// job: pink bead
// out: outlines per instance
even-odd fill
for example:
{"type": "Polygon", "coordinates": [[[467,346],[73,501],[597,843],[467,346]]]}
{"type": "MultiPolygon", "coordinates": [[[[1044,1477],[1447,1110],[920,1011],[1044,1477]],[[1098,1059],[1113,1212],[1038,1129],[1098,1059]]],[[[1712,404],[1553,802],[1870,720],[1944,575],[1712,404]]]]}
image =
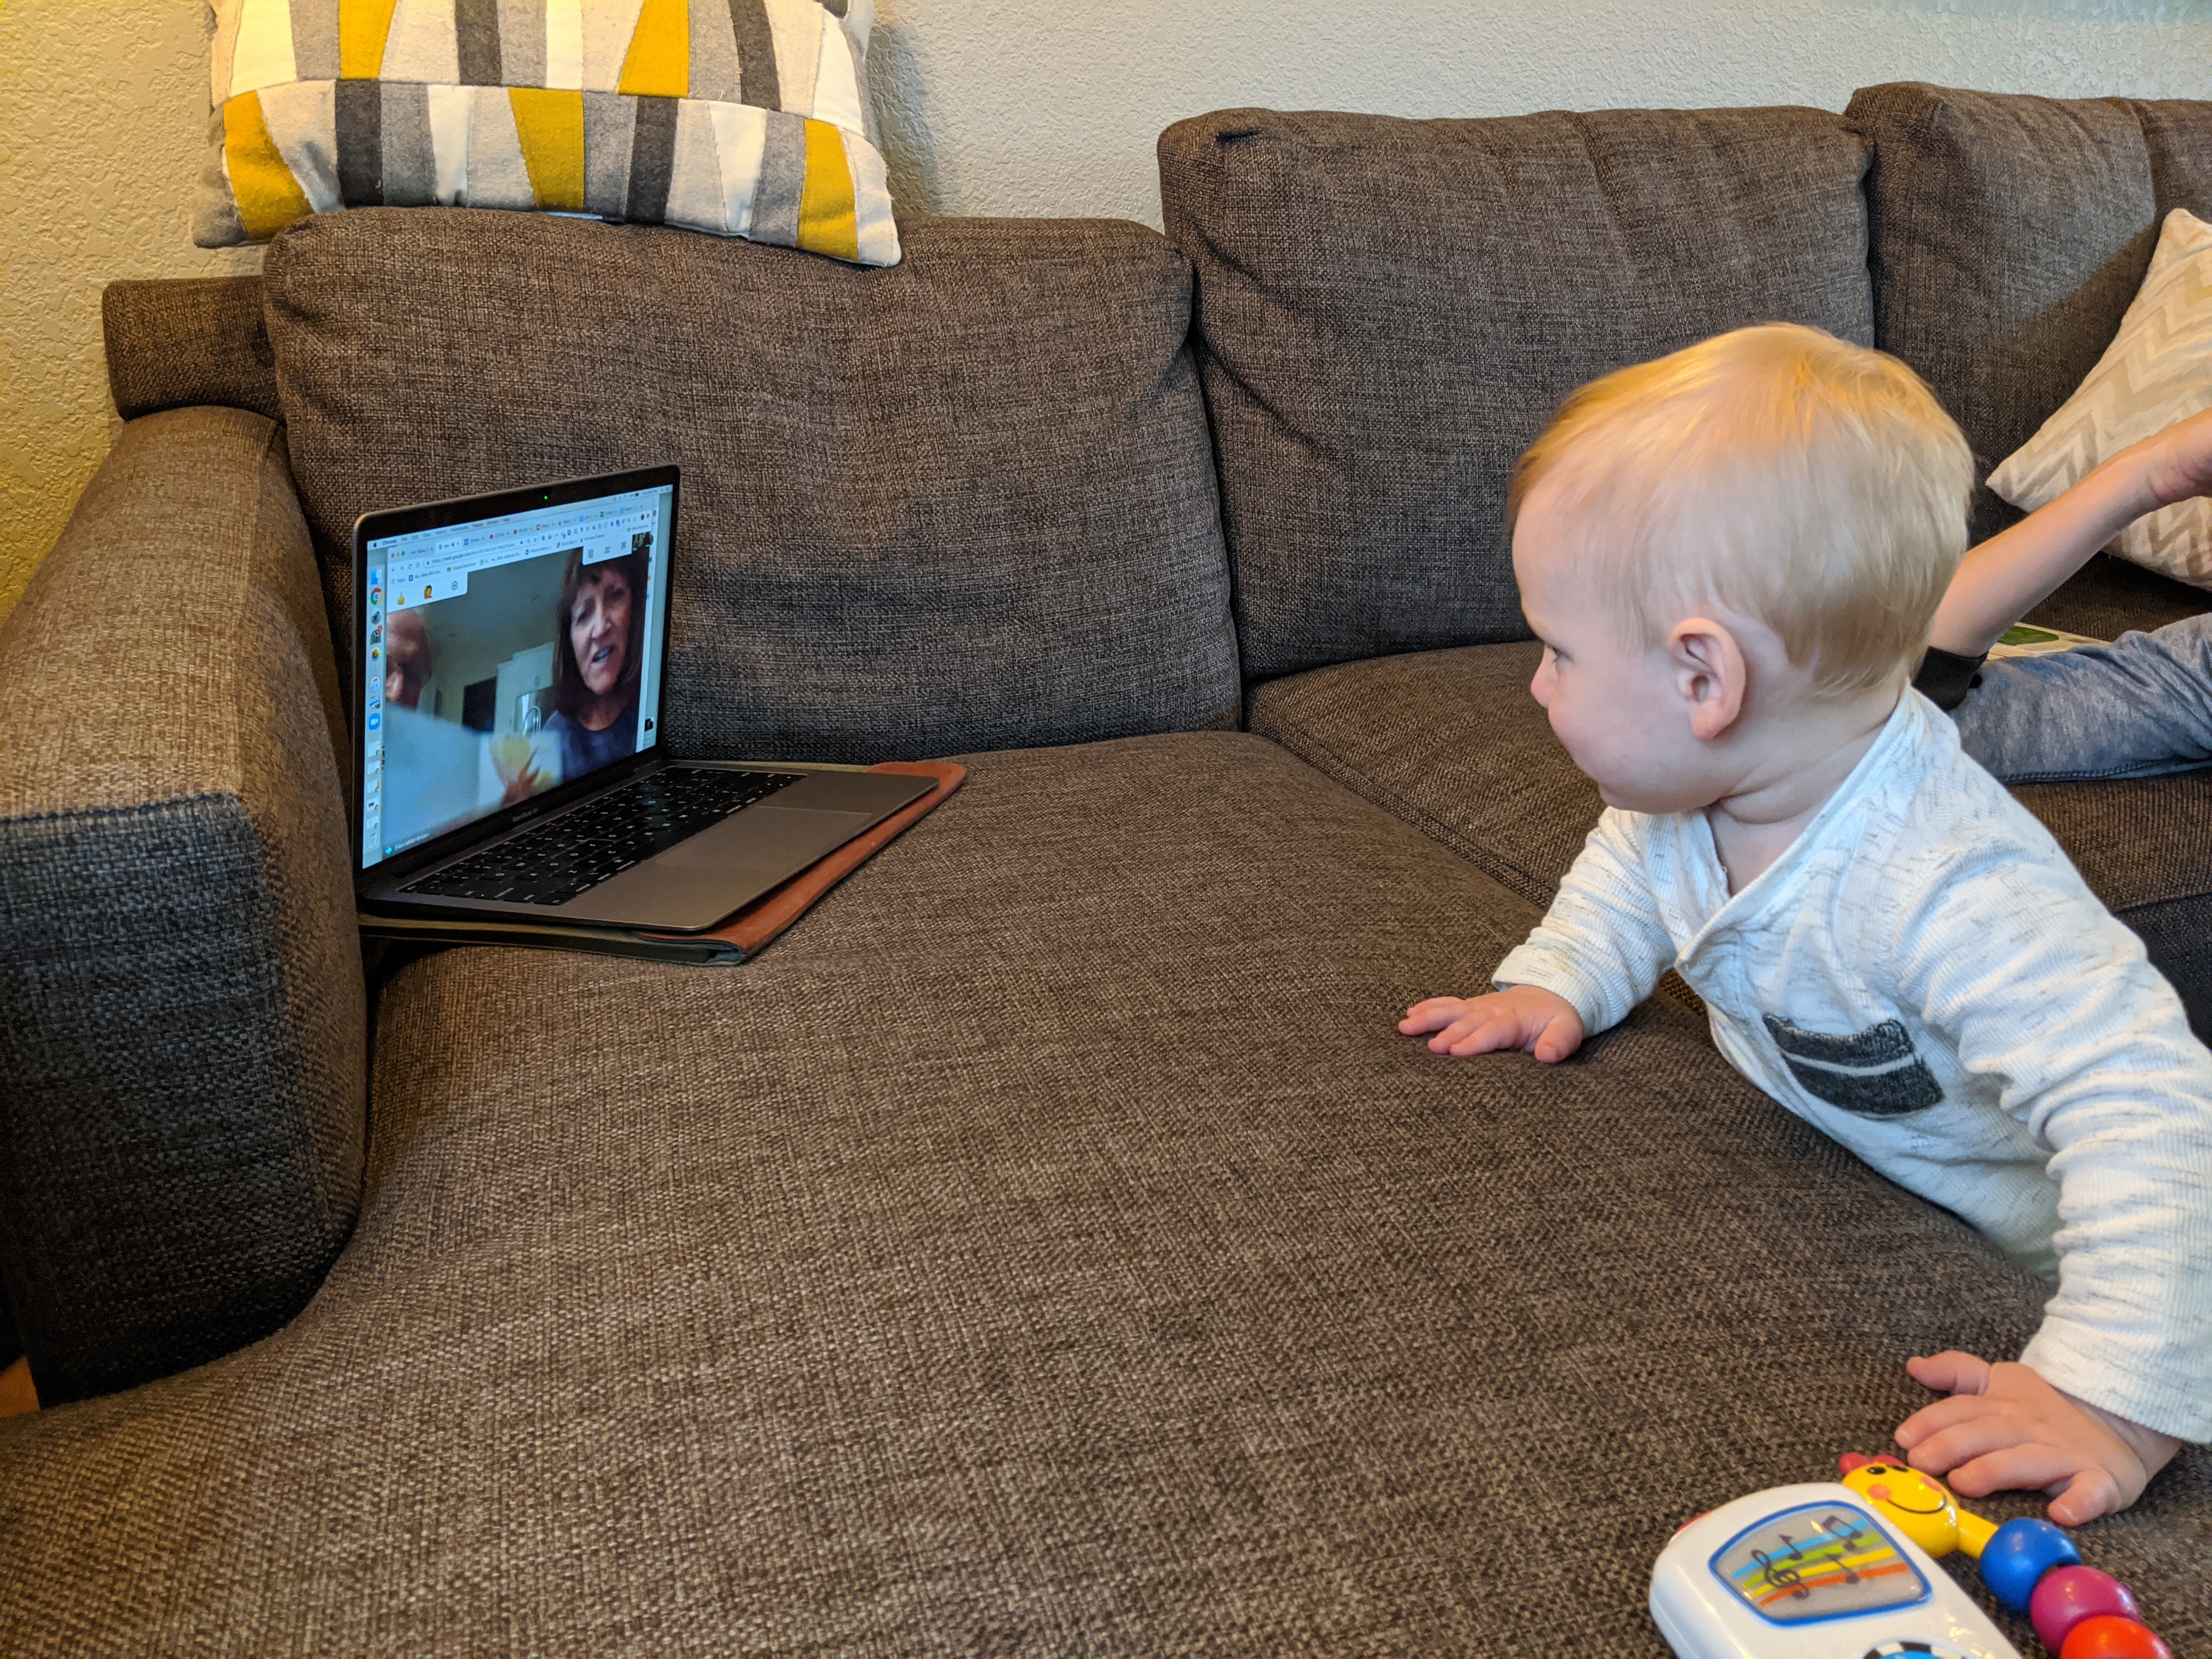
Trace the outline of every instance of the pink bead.
{"type": "Polygon", "coordinates": [[[2039,1582],[2030,1600],[2030,1616],[2039,1639],[2052,1654],[2062,1653],[2067,1636],[2082,1620],[2104,1614],[2133,1620],[2139,1616],[2134,1596],[2123,1583],[2094,1568],[2075,1565],[2053,1569],[2039,1582]]]}
{"type": "Polygon", "coordinates": [[[2095,1615],[2079,1621],[2067,1638],[2059,1659],[2172,1659],[2171,1650],[2159,1637],[2135,1620],[2107,1615],[2095,1615]]]}

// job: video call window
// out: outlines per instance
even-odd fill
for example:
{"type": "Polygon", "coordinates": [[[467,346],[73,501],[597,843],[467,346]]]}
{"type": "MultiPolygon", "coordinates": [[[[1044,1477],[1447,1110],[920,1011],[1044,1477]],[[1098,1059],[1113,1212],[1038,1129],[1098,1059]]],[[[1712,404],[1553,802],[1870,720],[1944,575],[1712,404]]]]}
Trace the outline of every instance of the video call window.
{"type": "Polygon", "coordinates": [[[370,543],[364,622],[363,867],[523,799],[624,759],[655,742],[660,632],[665,622],[670,496],[663,488],[370,543]]]}

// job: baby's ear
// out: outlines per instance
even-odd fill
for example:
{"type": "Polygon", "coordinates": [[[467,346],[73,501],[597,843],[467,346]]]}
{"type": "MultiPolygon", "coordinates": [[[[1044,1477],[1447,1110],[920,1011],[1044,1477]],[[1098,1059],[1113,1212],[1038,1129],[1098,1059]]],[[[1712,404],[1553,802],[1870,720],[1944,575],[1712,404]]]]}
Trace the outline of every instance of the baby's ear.
{"type": "Polygon", "coordinates": [[[1685,619],[1672,629],[1666,642],[1675,685],[1689,712],[1692,734],[1704,742],[1719,739],[1733,729],[1742,714],[1747,695],[1748,667],[1746,656],[1733,631],[1723,623],[1702,617],[1685,619]]]}

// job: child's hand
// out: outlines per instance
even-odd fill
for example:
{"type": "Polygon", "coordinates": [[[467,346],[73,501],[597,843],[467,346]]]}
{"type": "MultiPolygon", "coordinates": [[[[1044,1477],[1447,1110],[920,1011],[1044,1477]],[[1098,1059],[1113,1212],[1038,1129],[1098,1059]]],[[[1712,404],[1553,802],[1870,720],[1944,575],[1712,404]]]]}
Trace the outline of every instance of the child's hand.
{"type": "Polygon", "coordinates": [[[2157,507],[2212,493],[2212,410],[2209,410],[2171,427],[2123,452],[2157,507]]]}
{"type": "Polygon", "coordinates": [[[1908,1359],[1907,1369],[1917,1382],[1953,1396],[1923,1408],[1899,1425],[1894,1437],[1913,1467],[1944,1478],[1960,1495],[1977,1498],[1998,1490],[2039,1489],[2053,1496],[2048,1514],[2061,1525],[2075,1526],[2130,1505],[2178,1449],[2179,1441],[2100,1410],[2058,1390],[2027,1365],[2006,1361],[1992,1364],[1963,1352],[1908,1359]]]}
{"type": "Polygon", "coordinates": [[[1547,1064],[1564,1060],[1576,1051],[1583,1038],[1583,1025],[1573,1006],[1557,994],[1532,986],[1516,986],[1469,1000],[1450,997],[1431,998],[1412,1006],[1396,1029],[1407,1035],[1436,1032],[1427,1045],[1432,1052],[1465,1057],[1500,1049],[1525,1049],[1547,1064]]]}

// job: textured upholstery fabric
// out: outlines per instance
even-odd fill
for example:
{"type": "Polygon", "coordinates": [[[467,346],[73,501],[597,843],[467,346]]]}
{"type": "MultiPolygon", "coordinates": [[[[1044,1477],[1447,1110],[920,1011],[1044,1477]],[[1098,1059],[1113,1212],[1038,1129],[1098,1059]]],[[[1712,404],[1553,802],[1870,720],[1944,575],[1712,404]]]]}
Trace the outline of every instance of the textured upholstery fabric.
{"type": "Polygon", "coordinates": [[[2156,214],[2160,218],[2178,207],[2188,210],[2201,218],[2212,219],[2212,100],[2130,100],[2130,106],[2143,131],[2151,167],[2156,214]]]}
{"type": "Polygon", "coordinates": [[[1542,648],[1532,641],[1399,655],[1333,666],[1267,683],[1253,690],[1248,705],[1250,730],[1275,740],[1346,787],[1421,829],[1529,904],[1546,908],[1603,808],[1595,787],[1568,760],[1528,690],[1542,648]]]}
{"type": "MultiPolygon", "coordinates": [[[[1982,476],[2027,441],[2080,384],[2111,340],[2147,269],[2163,214],[2177,206],[2212,212],[2212,104],[2059,100],[1897,83],[1857,91],[1845,112],[1875,149],[1867,189],[1878,344],[1917,369],[1965,429],[1982,476]]],[[[1984,490],[1975,500],[1977,541],[2018,519],[2017,512],[1984,490]]]]}
{"type": "MultiPolygon", "coordinates": [[[[1265,683],[1249,692],[1248,711],[1250,729],[1277,741],[1341,784],[1443,842],[1520,898],[1547,908],[1602,808],[1595,787],[1567,761],[1528,690],[1541,647],[1525,641],[1406,654],[1339,665],[1265,683]]],[[[1672,971],[1662,976],[1656,994],[1701,1016],[1703,1003],[1672,971]]]]}
{"type": "Polygon", "coordinates": [[[102,296],[103,328],[110,389],[118,412],[127,421],[166,410],[201,405],[227,405],[281,419],[271,352],[264,321],[262,279],[255,275],[228,277],[121,281],[106,285],[102,296]]]}
{"type": "Polygon", "coordinates": [[[2153,961],[2176,984],[2199,1036],[2212,1042],[2212,770],[2148,779],[2019,786],[2014,792],[2058,838],[2097,894],[2144,939],[2153,961]]]}
{"type": "MultiPolygon", "coordinates": [[[[969,786],[744,969],[696,970],[544,953],[450,950],[403,969],[381,997],[368,1189],[355,1240],[304,1315],[257,1346],[137,1395],[0,1425],[0,1646],[19,1652],[1346,1653],[1661,1655],[1643,1607],[1647,1565],[1679,1520],[1743,1491],[1826,1473],[1837,1449],[1872,1445],[1917,1398],[1900,1360],[1939,1341],[2008,1349],[2033,1326],[2039,1297],[1952,1218],[1903,1194],[1735,1080],[1685,1016],[1655,1005],[1564,1067],[1439,1060],[1390,1029],[1403,1001],[1479,971],[1531,915],[1463,862],[1253,737],[1205,734],[971,759],[969,786]]],[[[2204,1457],[2188,1453],[2130,1516],[2098,1528],[2094,1559],[2134,1586],[2179,1651],[2212,1639],[2200,1530],[2212,1510],[2204,1457]]]]}
{"type": "Polygon", "coordinates": [[[1377,117],[1231,110],[1176,124],[1158,143],[1166,225],[1198,269],[1200,361],[1214,428],[1247,678],[1259,678],[1378,653],[1527,638],[1510,569],[1503,501],[1511,465],[1568,392],[1599,374],[1741,325],[1780,319],[1812,323],[1863,343],[1872,340],[1858,139],[1834,116],[1808,109],[1646,111],[1413,122],[1377,117]]]}
{"type": "Polygon", "coordinates": [[[2031,622],[2109,641],[2130,629],[2151,629],[2212,608],[2212,595],[2113,557],[2099,555],[2027,616],[2031,622]]]}
{"type": "Polygon", "coordinates": [[[336,575],[363,510],[671,460],[684,469],[672,610],[667,735],[679,753],[860,761],[1237,723],[1239,684],[1204,409],[1188,349],[1189,268],[1158,234],[1115,222],[942,221],[912,226],[904,264],[884,273],[663,229],[502,214],[371,210],[308,220],[273,243],[266,262],[271,334],[301,496],[336,575]]]}
{"type": "Polygon", "coordinates": [[[274,427],[242,410],[202,409],[152,416],[127,425],[0,637],[0,1270],[43,1400],[62,1401],[156,1376],[234,1348],[289,1318],[313,1290],[353,1223],[363,1163],[365,1014],[338,783],[337,689],[308,540],[274,427]]]}

